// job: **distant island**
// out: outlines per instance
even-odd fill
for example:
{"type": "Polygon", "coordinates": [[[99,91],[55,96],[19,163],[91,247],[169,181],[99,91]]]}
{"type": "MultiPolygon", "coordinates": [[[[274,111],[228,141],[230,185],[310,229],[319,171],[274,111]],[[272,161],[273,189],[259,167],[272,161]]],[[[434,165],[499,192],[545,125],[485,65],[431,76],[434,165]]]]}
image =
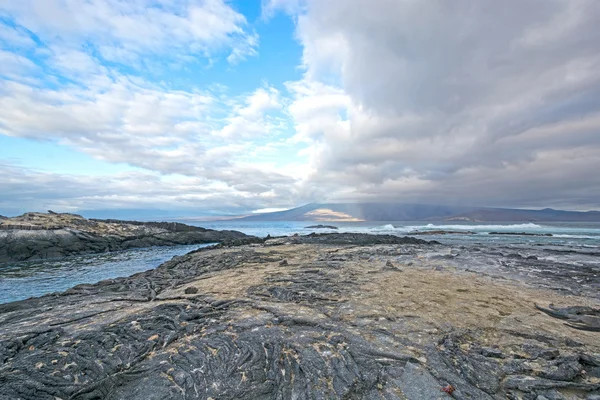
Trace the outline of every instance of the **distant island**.
{"type": "Polygon", "coordinates": [[[436,221],[491,222],[600,222],[600,211],[589,211],[585,212],[558,210],[547,208],[536,210],[501,208],[415,204],[379,203],[313,203],[283,211],[246,216],[237,220],[262,221],[302,221],[335,222],[382,221],[436,221]]]}

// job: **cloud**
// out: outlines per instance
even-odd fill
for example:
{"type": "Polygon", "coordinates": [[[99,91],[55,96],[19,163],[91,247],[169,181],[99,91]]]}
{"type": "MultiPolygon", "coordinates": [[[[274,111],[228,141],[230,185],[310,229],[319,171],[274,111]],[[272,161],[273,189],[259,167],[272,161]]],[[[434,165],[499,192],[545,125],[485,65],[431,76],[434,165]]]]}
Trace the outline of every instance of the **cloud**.
{"type": "Polygon", "coordinates": [[[600,169],[600,44],[597,27],[600,22],[600,3],[585,0],[527,1],[500,3],[491,0],[446,2],[336,0],[325,2],[309,0],[297,15],[297,34],[303,46],[304,80],[290,84],[295,98],[290,108],[298,136],[311,144],[306,151],[311,160],[310,191],[324,187],[330,200],[383,199],[473,203],[493,205],[531,206],[549,204],[595,207],[600,206],[595,197],[600,175],[588,172],[600,169]],[[324,88],[336,96],[323,96],[324,88]]]}
{"type": "Polygon", "coordinates": [[[21,29],[14,27],[4,25],[0,25],[0,45],[1,43],[3,48],[9,46],[24,49],[35,47],[36,43],[28,34],[21,29]]]}
{"type": "Polygon", "coordinates": [[[225,138],[254,138],[271,134],[277,129],[277,123],[276,119],[267,114],[272,111],[281,109],[280,94],[276,89],[270,87],[268,88],[259,88],[242,100],[242,104],[232,104],[232,113],[227,119],[227,124],[219,130],[213,132],[214,135],[225,138]]]}
{"type": "Polygon", "coordinates": [[[226,185],[216,184],[202,177],[168,176],[147,172],[133,172],[93,177],[49,173],[21,167],[17,165],[0,162],[0,185],[3,189],[0,193],[0,209],[6,214],[17,214],[32,210],[43,211],[47,209],[69,212],[81,210],[106,209],[159,209],[176,211],[181,215],[215,214],[220,215],[245,213],[249,210],[272,206],[279,203],[281,199],[259,194],[253,195],[239,191],[226,185]],[[14,202],[17,197],[20,202],[14,202]]]}
{"type": "Polygon", "coordinates": [[[18,77],[22,72],[26,71],[30,71],[36,69],[36,65],[32,61],[27,58],[11,52],[4,51],[0,49],[0,75],[11,78],[12,77],[18,77]]]}
{"type": "Polygon", "coordinates": [[[76,47],[84,46],[91,47],[108,60],[129,65],[150,54],[159,55],[163,58],[184,53],[197,56],[208,56],[224,48],[232,50],[230,62],[237,62],[246,57],[257,54],[258,35],[246,31],[247,19],[222,0],[207,0],[201,1],[189,0],[159,1],[139,0],[135,1],[97,0],[83,2],[76,0],[26,0],[17,2],[4,0],[0,4],[5,13],[19,26],[25,27],[46,41],[76,47]]]}
{"type": "Polygon", "coordinates": [[[259,83],[212,80],[205,71],[218,68],[243,70],[243,59],[258,55],[259,38],[253,26],[230,3],[219,0],[193,1],[42,0],[0,1],[0,135],[58,143],[110,163],[125,163],[143,170],[139,174],[109,175],[89,183],[80,175],[65,176],[4,165],[3,206],[17,198],[34,206],[36,198],[45,204],[87,208],[157,204],[190,209],[211,204],[223,212],[278,208],[314,201],[395,201],[531,207],[600,208],[600,36],[600,3],[594,0],[524,0],[499,3],[493,0],[422,1],[412,0],[335,0],[263,1],[264,24],[280,10],[292,18],[303,51],[298,63],[302,76],[293,82],[271,82],[268,75],[259,83]]]}
{"type": "MultiPolygon", "coordinates": [[[[44,11],[61,14],[74,7],[76,3],[66,2],[29,2],[30,10],[14,4],[10,7],[18,24],[26,25],[29,32],[49,39],[42,44],[34,44],[34,52],[13,48],[0,51],[1,70],[0,91],[0,134],[33,140],[56,142],[110,163],[123,163],[143,169],[152,175],[175,175],[201,179],[202,185],[223,187],[250,204],[252,198],[270,198],[263,201],[269,204],[275,189],[280,194],[279,200],[289,204],[296,182],[295,178],[279,173],[273,164],[246,163],[245,157],[265,145],[247,140],[261,136],[272,136],[280,121],[270,113],[281,109],[280,92],[265,83],[254,91],[225,96],[228,88],[219,85],[209,85],[203,89],[192,86],[183,89],[139,75],[128,74],[103,60],[100,52],[79,44],[85,38],[92,40],[90,47],[99,49],[101,44],[110,40],[95,37],[105,29],[119,10],[129,18],[179,18],[183,15],[200,24],[200,28],[185,25],[179,28],[194,30],[188,45],[208,46],[210,41],[229,40],[227,31],[242,35],[245,18],[217,0],[198,3],[166,3],[158,9],[139,8],[142,2],[117,4],[100,1],[93,2],[97,13],[92,13],[88,3],[69,17],[70,26],[56,27],[55,22],[38,16],[44,11]],[[256,185],[247,185],[253,179],[261,179],[256,185]],[[180,14],[166,15],[166,10],[180,14]]],[[[137,43],[137,50],[146,52],[166,50],[156,46],[156,40],[172,42],[172,46],[182,46],[176,40],[180,32],[171,32],[156,21],[149,21],[162,27],[155,35],[167,35],[145,44],[121,31],[111,32],[113,41],[121,46],[132,48],[132,43],[137,43]]],[[[254,49],[257,42],[257,34],[252,34],[242,47],[230,42],[238,61],[254,49]]],[[[118,196],[109,196],[106,203],[121,204],[118,196]]],[[[181,191],[181,197],[196,191],[181,191]]],[[[26,192],[18,192],[11,198],[17,198],[26,192]]],[[[173,53],[181,55],[180,49],[175,48],[173,53]]],[[[118,189],[113,183],[106,188],[118,189]]],[[[0,24],[9,30],[14,28],[0,24]]]]}
{"type": "Polygon", "coordinates": [[[278,11],[282,10],[290,15],[294,15],[298,13],[302,10],[303,0],[261,0],[262,19],[268,20],[275,15],[278,11]]]}
{"type": "Polygon", "coordinates": [[[254,56],[258,56],[257,46],[258,48],[259,38],[255,32],[245,36],[244,40],[237,41],[233,47],[231,52],[227,58],[227,61],[231,64],[236,64],[248,57],[254,56]]]}

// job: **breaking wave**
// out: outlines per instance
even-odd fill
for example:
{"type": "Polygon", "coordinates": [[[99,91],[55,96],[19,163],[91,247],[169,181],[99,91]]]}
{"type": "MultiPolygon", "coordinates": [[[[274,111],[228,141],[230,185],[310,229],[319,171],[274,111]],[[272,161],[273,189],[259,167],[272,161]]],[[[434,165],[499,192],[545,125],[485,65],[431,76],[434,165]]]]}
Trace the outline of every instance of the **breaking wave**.
{"type": "Polygon", "coordinates": [[[544,229],[542,226],[531,223],[527,223],[523,224],[503,225],[439,225],[429,224],[425,225],[395,226],[390,224],[374,227],[365,228],[366,231],[377,232],[404,232],[429,231],[476,231],[480,232],[503,231],[507,231],[514,232],[518,231],[537,230],[544,229]]]}
{"type": "Polygon", "coordinates": [[[553,237],[559,238],[563,238],[582,239],[599,239],[600,241],[600,236],[582,235],[559,234],[553,234],[553,237]]]}
{"type": "Polygon", "coordinates": [[[412,228],[416,228],[426,230],[461,230],[484,231],[492,231],[507,230],[511,231],[520,230],[536,230],[543,229],[543,227],[539,225],[532,223],[526,223],[522,224],[502,225],[439,225],[429,224],[425,226],[416,226],[412,228]]]}

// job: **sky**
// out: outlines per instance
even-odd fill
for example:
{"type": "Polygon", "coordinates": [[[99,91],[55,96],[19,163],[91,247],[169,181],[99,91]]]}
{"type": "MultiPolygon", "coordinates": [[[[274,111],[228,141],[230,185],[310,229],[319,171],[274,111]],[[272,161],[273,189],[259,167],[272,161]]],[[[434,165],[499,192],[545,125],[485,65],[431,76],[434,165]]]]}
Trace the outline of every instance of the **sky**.
{"type": "Polygon", "coordinates": [[[0,215],[15,215],[26,211],[163,210],[189,216],[246,214],[289,208],[312,202],[393,202],[584,210],[600,208],[600,2],[595,0],[241,0],[0,0],[0,215]]]}

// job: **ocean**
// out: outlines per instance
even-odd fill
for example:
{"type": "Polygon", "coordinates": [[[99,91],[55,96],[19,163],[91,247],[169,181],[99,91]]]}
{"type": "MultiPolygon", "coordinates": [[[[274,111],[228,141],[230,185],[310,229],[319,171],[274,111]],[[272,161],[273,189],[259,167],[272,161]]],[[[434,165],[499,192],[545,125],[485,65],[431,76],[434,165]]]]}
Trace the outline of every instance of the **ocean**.
{"type": "MultiPolygon", "coordinates": [[[[580,254],[597,254],[600,250],[600,223],[512,223],[494,224],[463,222],[426,222],[418,221],[362,222],[306,222],[290,221],[262,222],[240,220],[200,222],[192,220],[177,220],[181,222],[216,230],[236,230],[259,237],[274,236],[305,235],[314,232],[343,232],[398,235],[405,236],[420,232],[444,231],[465,232],[472,232],[472,234],[437,234],[417,236],[422,239],[433,240],[452,246],[500,246],[521,249],[533,248],[540,249],[555,249],[572,253],[575,258],[580,254]],[[307,226],[320,224],[335,226],[339,229],[314,229],[307,226]],[[497,235],[492,232],[517,233],[525,233],[529,235],[497,235]],[[553,236],[540,236],[549,234],[553,236]]],[[[17,263],[0,266],[0,303],[4,303],[62,291],[81,283],[95,283],[102,280],[126,276],[154,268],[175,256],[182,255],[206,245],[160,247],[72,257],[59,260],[53,260],[17,263]]]]}
{"type": "Polygon", "coordinates": [[[106,253],[74,256],[55,260],[33,261],[0,265],[0,304],[67,290],[76,285],[86,283],[95,283],[103,280],[129,276],[141,272],[152,269],[176,256],[182,255],[199,248],[209,246],[209,244],[193,245],[166,247],[155,247],[106,253]]]}
{"type": "Polygon", "coordinates": [[[542,223],[525,223],[519,222],[497,223],[479,223],[456,221],[449,222],[395,221],[373,222],[342,222],[280,221],[221,221],[201,222],[190,220],[181,220],[180,222],[212,229],[223,230],[221,229],[237,230],[247,234],[262,237],[269,235],[274,236],[287,236],[295,234],[304,235],[314,232],[321,233],[331,232],[352,233],[387,234],[402,236],[410,235],[416,232],[450,231],[457,232],[474,232],[472,235],[459,234],[427,235],[417,236],[423,239],[434,240],[449,244],[490,243],[525,245],[534,245],[538,244],[573,247],[594,248],[600,248],[600,223],[568,223],[564,222],[542,223]],[[339,229],[315,229],[307,227],[321,224],[334,226],[339,229]],[[491,235],[495,232],[508,233],[525,233],[531,235],[491,235]],[[540,236],[549,234],[553,236],[540,236]]]}

